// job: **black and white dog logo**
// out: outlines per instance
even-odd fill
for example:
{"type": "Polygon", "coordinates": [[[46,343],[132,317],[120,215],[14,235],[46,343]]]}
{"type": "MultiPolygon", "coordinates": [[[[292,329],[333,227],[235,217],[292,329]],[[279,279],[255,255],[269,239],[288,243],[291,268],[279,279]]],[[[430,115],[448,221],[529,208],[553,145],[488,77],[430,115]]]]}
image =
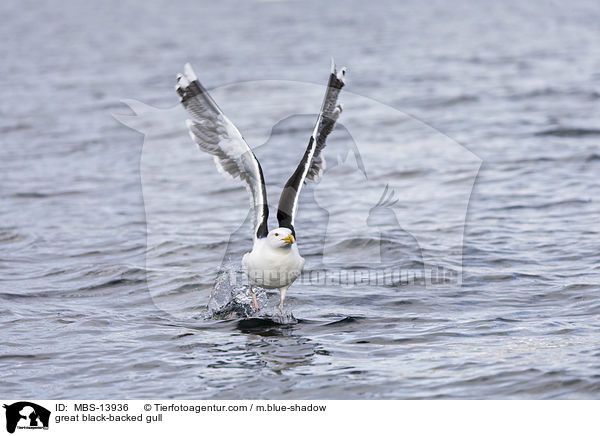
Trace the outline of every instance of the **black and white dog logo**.
{"type": "Polygon", "coordinates": [[[50,416],[51,412],[45,408],[33,403],[24,401],[2,406],[6,409],[6,428],[9,433],[14,433],[17,428],[22,429],[48,429],[50,416]]]}

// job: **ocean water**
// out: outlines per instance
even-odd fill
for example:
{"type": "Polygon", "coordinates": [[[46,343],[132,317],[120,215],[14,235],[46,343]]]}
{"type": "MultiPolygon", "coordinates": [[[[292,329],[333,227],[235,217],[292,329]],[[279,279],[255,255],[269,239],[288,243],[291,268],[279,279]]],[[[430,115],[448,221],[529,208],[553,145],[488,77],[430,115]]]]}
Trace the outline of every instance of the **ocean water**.
{"type": "Polygon", "coordinates": [[[460,398],[495,399],[599,398],[600,394],[600,30],[600,9],[595,2],[392,2],[240,1],[223,4],[204,2],[7,2],[0,4],[4,24],[0,29],[0,141],[0,398],[381,399],[460,398]],[[185,131],[184,115],[174,91],[175,76],[187,61],[247,139],[263,165],[270,202],[275,206],[281,186],[299,161],[315,121],[331,58],[348,67],[347,84],[340,97],[345,109],[326,149],[328,168],[321,182],[303,188],[296,232],[300,250],[307,261],[304,276],[288,290],[285,313],[276,313],[277,292],[259,293],[264,310],[251,314],[238,260],[251,247],[246,190],[218,174],[210,157],[197,150],[185,131]]]}

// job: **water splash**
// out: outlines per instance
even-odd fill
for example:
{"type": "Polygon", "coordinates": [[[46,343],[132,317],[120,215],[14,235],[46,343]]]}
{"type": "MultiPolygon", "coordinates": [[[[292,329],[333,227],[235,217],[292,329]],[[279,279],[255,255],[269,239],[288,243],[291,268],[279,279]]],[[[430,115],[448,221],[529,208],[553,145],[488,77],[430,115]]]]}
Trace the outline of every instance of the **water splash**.
{"type": "Polygon", "coordinates": [[[226,319],[245,318],[260,319],[281,325],[296,324],[297,320],[292,313],[288,311],[280,312],[276,304],[269,304],[269,297],[264,289],[256,288],[254,289],[260,309],[257,313],[252,306],[252,301],[249,291],[249,287],[247,283],[238,283],[231,278],[242,276],[238,266],[234,264],[228,264],[223,266],[217,275],[216,281],[208,303],[208,318],[217,319],[226,319]]]}

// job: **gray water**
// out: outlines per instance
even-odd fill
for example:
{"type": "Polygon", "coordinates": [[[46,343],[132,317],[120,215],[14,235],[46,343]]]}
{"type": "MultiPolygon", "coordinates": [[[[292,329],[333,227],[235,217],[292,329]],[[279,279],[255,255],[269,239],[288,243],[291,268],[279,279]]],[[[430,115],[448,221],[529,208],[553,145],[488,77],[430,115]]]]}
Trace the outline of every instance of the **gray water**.
{"type": "Polygon", "coordinates": [[[595,1],[535,2],[236,2],[221,5],[198,2],[15,2],[1,3],[0,54],[0,169],[0,397],[19,398],[373,399],[456,398],[598,398],[600,391],[600,248],[600,124],[600,9],[595,1]],[[290,289],[283,318],[272,310],[278,293],[261,294],[265,310],[244,318],[243,288],[218,290],[220,299],[242,298],[236,310],[214,313],[207,309],[219,270],[231,271],[250,247],[245,190],[218,175],[210,158],[197,151],[187,135],[173,86],[175,75],[189,61],[257,152],[266,173],[270,202],[276,203],[279,188],[299,159],[310,133],[331,58],[348,67],[348,84],[341,96],[345,111],[327,149],[330,168],[319,185],[308,184],[302,194],[297,230],[299,248],[307,260],[306,271],[373,270],[372,253],[381,254],[375,266],[421,270],[433,262],[456,275],[428,285],[418,278],[410,283],[338,285],[298,282],[290,289]],[[387,183],[394,189],[396,228],[361,224],[387,183]],[[157,109],[146,119],[129,119],[130,126],[153,133],[145,136],[115,120],[113,114],[132,114],[120,100],[135,99],[157,109]],[[354,162],[334,164],[355,143],[365,162],[366,176],[354,162]],[[289,101],[296,115],[267,121],[264,113],[289,101]],[[364,96],[384,104],[370,106],[356,96],[364,96]],[[388,118],[396,110],[402,122],[388,118]]]}

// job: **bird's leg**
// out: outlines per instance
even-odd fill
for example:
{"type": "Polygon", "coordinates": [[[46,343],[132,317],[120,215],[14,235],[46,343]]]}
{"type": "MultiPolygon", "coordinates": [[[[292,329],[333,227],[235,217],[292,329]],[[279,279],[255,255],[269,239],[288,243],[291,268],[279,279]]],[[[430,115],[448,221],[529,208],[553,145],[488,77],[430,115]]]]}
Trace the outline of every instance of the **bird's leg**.
{"type": "Polygon", "coordinates": [[[281,298],[279,308],[280,312],[283,312],[283,306],[285,298],[286,292],[288,290],[289,286],[287,286],[279,289],[281,298]]]}
{"type": "Polygon", "coordinates": [[[256,294],[254,293],[251,285],[250,284],[249,292],[251,296],[252,300],[252,306],[255,312],[258,312],[260,308],[259,307],[257,300],[256,294]]]}

